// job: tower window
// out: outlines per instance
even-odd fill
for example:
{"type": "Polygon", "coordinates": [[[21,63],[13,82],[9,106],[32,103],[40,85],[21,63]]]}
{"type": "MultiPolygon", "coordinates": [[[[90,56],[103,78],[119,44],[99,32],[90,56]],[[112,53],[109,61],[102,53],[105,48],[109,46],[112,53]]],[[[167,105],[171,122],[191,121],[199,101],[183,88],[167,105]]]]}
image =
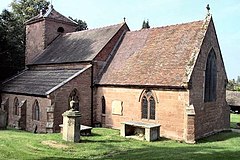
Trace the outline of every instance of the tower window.
{"type": "Polygon", "coordinates": [[[62,33],[64,33],[64,28],[63,27],[59,27],[57,30],[57,32],[62,33]]]}

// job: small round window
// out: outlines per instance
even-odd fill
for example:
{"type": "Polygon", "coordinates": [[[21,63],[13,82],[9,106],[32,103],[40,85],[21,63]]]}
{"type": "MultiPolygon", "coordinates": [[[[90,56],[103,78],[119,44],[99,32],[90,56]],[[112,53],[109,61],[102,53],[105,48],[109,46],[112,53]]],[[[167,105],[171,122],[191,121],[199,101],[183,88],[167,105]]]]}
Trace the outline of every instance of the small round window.
{"type": "Polygon", "coordinates": [[[57,32],[62,33],[64,33],[64,28],[63,27],[59,27],[57,30],[57,32]]]}

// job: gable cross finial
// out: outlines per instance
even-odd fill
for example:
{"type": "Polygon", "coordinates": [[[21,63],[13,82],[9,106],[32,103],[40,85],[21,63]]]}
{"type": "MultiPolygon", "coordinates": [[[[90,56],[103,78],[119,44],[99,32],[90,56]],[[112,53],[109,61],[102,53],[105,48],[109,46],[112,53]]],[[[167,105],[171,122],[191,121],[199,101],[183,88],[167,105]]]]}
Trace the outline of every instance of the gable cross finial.
{"type": "Polygon", "coordinates": [[[207,15],[210,15],[210,7],[208,3],[206,7],[207,11],[207,15]]]}
{"type": "Polygon", "coordinates": [[[50,8],[52,9],[53,8],[53,4],[52,0],[50,2],[50,8]]]}

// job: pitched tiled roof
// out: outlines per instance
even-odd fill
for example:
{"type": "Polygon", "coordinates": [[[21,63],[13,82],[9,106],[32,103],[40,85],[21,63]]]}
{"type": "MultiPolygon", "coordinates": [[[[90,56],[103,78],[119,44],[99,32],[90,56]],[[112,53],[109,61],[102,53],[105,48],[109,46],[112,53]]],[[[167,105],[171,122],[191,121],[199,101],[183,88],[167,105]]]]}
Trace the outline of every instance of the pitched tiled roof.
{"type": "Polygon", "coordinates": [[[137,31],[127,32],[122,42],[111,63],[102,77],[99,83],[103,85],[146,85],[169,86],[176,86],[181,87],[189,80],[189,70],[194,64],[193,59],[199,52],[206,30],[206,21],[196,21],[194,22],[149,29],[144,29],[137,31]]]}
{"type": "Polygon", "coordinates": [[[49,19],[59,21],[66,23],[71,23],[69,24],[77,25],[77,23],[70,19],[64,16],[58,12],[51,6],[47,11],[46,9],[46,13],[43,14],[41,13],[25,22],[27,24],[33,23],[39,21],[43,20],[44,19],[49,19]]]}
{"type": "Polygon", "coordinates": [[[34,63],[35,64],[42,64],[59,63],[78,62],[85,61],[89,61],[93,60],[96,55],[102,50],[109,41],[118,31],[125,23],[121,23],[121,24],[114,25],[106,27],[96,29],[80,31],[78,32],[68,33],[57,39],[49,46],[48,47],[44,52],[34,63]]]}
{"type": "Polygon", "coordinates": [[[2,91],[2,92],[15,93],[21,94],[40,95],[45,96],[55,89],[64,84],[84,71],[87,67],[80,69],[74,69],[54,70],[27,70],[13,78],[3,84],[2,91]]]}
{"type": "Polygon", "coordinates": [[[234,91],[227,91],[226,94],[226,98],[228,105],[236,106],[240,106],[240,92],[234,91]]]}

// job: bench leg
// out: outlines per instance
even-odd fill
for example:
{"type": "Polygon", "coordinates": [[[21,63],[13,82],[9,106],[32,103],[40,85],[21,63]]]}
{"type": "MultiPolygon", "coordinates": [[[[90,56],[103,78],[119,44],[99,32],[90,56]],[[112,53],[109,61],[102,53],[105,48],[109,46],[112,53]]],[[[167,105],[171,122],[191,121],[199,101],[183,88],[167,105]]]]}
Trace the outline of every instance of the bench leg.
{"type": "Polygon", "coordinates": [[[125,124],[122,124],[120,132],[120,135],[124,137],[126,136],[125,128],[125,124]]]}
{"type": "Polygon", "coordinates": [[[147,128],[145,128],[145,140],[150,142],[151,140],[151,129],[147,128]]]}

